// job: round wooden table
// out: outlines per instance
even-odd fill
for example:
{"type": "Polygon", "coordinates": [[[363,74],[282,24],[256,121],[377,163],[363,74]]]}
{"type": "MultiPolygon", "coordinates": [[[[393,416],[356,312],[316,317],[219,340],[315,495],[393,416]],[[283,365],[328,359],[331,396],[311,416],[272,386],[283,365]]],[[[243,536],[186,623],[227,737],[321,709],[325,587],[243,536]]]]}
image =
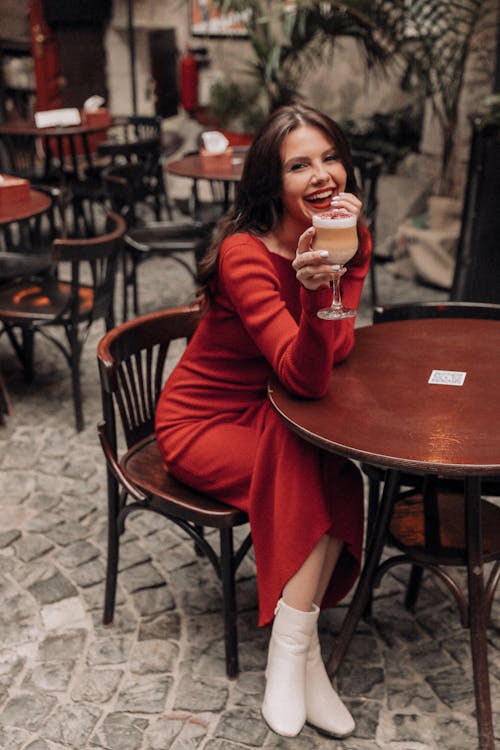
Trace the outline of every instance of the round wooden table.
{"type": "Polygon", "coordinates": [[[26,220],[39,215],[47,211],[50,207],[52,202],[50,196],[38,190],[30,189],[27,199],[6,205],[0,204],[0,227],[14,222],[26,220]]]}
{"type": "Polygon", "coordinates": [[[215,180],[225,182],[238,182],[241,178],[243,168],[244,154],[235,151],[231,159],[224,156],[220,157],[215,156],[209,157],[203,157],[198,154],[188,155],[166,164],[166,170],[170,173],[178,176],[196,179],[200,179],[215,180]]]}
{"type": "Polygon", "coordinates": [[[500,431],[497,427],[497,418],[500,413],[500,321],[477,319],[422,319],[409,321],[383,323],[356,330],[356,345],[347,360],[334,368],[327,395],[319,400],[305,400],[290,395],[274,376],[268,390],[271,403],[289,427],[305,439],[324,449],[346,457],[387,469],[383,495],[357,587],[328,665],[330,674],[335,674],[371,594],[399,484],[400,471],[464,479],[464,493],[470,636],[480,750],[493,750],[494,746],[487,652],[488,599],[483,574],[481,518],[481,478],[500,476],[500,431]]]}
{"type": "Polygon", "coordinates": [[[38,128],[33,120],[24,120],[21,119],[0,124],[0,137],[4,142],[11,155],[12,162],[16,164],[15,153],[19,146],[19,138],[23,139],[25,149],[28,154],[31,149],[32,157],[36,159],[36,149],[32,146],[40,139],[43,145],[43,171],[46,178],[50,177],[54,171],[54,159],[59,163],[55,170],[63,182],[69,173],[76,178],[80,173],[79,157],[83,155],[85,165],[92,165],[93,160],[92,156],[93,148],[92,138],[104,133],[112,126],[114,122],[98,125],[91,125],[83,121],[80,125],[68,126],[55,126],[38,128]],[[61,165],[65,165],[64,170],[61,165]]]}
{"type": "Polygon", "coordinates": [[[205,157],[198,154],[191,154],[165,164],[166,171],[170,174],[195,180],[204,179],[210,181],[223,183],[224,189],[224,212],[229,208],[230,187],[240,181],[247,147],[234,147],[231,159],[224,155],[220,157],[215,156],[205,157]]]}
{"type": "MultiPolygon", "coordinates": [[[[9,252],[0,252],[0,283],[8,282],[20,276],[43,273],[51,267],[52,259],[49,253],[28,253],[7,251],[9,252]]],[[[50,209],[52,202],[50,196],[40,191],[31,189],[27,199],[8,205],[0,205],[0,227],[4,227],[7,234],[10,224],[29,222],[29,220],[39,216],[50,209]]]]}

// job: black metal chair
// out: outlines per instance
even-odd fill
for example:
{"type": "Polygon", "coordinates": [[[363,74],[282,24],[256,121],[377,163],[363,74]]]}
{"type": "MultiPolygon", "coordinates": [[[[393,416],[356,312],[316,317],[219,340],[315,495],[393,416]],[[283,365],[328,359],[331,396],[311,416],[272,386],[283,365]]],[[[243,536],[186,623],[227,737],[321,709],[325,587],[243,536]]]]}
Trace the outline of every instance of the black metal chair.
{"type": "Polygon", "coordinates": [[[459,301],[498,303],[500,299],[500,253],[498,249],[498,239],[500,231],[500,212],[498,208],[498,197],[500,189],[500,141],[498,125],[492,123],[482,127],[480,116],[472,119],[472,133],[461,221],[461,226],[456,255],[455,269],[449,300],[459,301]]]}
{"type": "Polygon", "coordinates": [[[112,126],[108,131],[106,141],[110,143],[117,142],[127,143],[139,140],[155,138],[161,136],[163,117],[154,115],[117,115],[112,126]]]}
{"type": "Polygon", "coordinates": [[[113,209],[126,218],[128,228],[124,239],[123,274],[123,321],[128,318],[128,293],[131,288],[133,313],[139,315],[138,285],[137,274],[139,264],[156,254],[170,257],[183,267],[196,283],[196,266],[206,251],[210,238],[209,230],[201,223],[186,219],[182,221],[148,221],[144,219],[144,202],[147,198],[150,176],[146,166],[142,163],[134,163],[109,168],[103,172],[103,181],[113,209]],[[191,258],[185,259],[186,254],[191,258]]]}
{"type": "Polygon", "coordinates": [[[111,624],[114,615],[120,540],[128,516],[138,510],[156,513],[171,521],[184,530],[194,541],[196,551],[209,560],[222,584],[226,668],[228,677],[236,677],[238,673],[237,616],[235,589],[235,577],[238,567],[251,545],[250,533],[234,551],[233,529],[248,522],[247,514],[191,489],[175,479],[166,468],[159,451],[154,432],[155,408],[164,380],[168,352],[171,342],[189,339],[195,330],[201,313],[199,306],[187,306],[151,313],[127,322],[107,333],[98,345],[98,358],[104,418],[97,428],[107,463],[108,487],[108,550],[103,624],[111,624]],[[220,551],[215,548],[203,534],[204,526],[219,530],[220,551]],[[125,438],[126,450],[119,454],[117,421],[125,438]]]}
{"type": "Polygon", "coordinates": [[[0,286],[0,320],[23,366],[28,383],[33,380],[35,373],[34,350],[34,336],[39,333],[57,346],[64,356],[71,370],[76,427],[79,432],[84,426],[82,398],[80,379],[80,360],[83,347],[89,328],[95,320],[104,319],[107,331],[114,325],[114,292],[116,267],[126,226],[124,218],[110,212],[107,217],[105,233],[100,236],[83,239],[55,239],[53,245],[53,261],[57,266],[57,273],[36,277],[19,278],[0,286]],[[64,332],[65,340],[54,334],[54,329],[64,332]]]}
{"type": "Polygon", "coordinates": [[[117,124],[108,131],[108,138],[97,146],[97,161],[99,174],[111,167],[140,162],[146,162],[146,171],[149,175],[150,183],[150,192],[156,197],[155,210],[155,218],[159,221],[162,217],[161,212],[164,208],[168,219],[173,219],[172,212],[167,190],[167,184],[164,178],[164,164],[166,159],[183,146],[184,138],[176,131],[162,129],[162,118],[157,116],[128,116],[114,118],[117,124]],[[153,193],[153,184],[155,188],[153,193]]]}
{"type": "Polygon", "coordinates": [[[382,157],[374,153],[354,150],[352,156],[355,175],[362,192],[363,202],[363,213],[372,237],[373,245],[370,267],[370,285],[372,306],[376,307],[379,302],[376,281],[376,265],[377,261],[376,244],[376,224],[378,204],[378,182],[384,163],[382,157]]]}
{"type": "MultiPolygon", "coordinates": [[[[405,472],[401,474],[400,483],[401,491],[391,526],[392,540],[398,546],[410,551],[413,558],[407,557],[398,562],[413,562],[404,605],[410,610],[414,610],[420,588],[424,568],[428,568],[440,577],[457,599],[464,624],[466,619],[466,604],[453,580],[440,566],[462,564],[463,556],[463,481],[440,477],[426,477],[405,472]]],[[[389,305],[374,308],[374,324],[401,320],[431,318],[476,318],[500,320],[500,304],[457,302],[444,301],[389,305]]],[[[367,537],[371,536],[385,474],[380,468],[363,463],[361,467],[368,478],[369,493],[368,502],[367,537]]],[[[495,535],[500,533],[500,509],[491,508],[489,503],[485,508],[485,517],[490,521],[485,526],[485,554],[490,553],[493,557],[500,552],[500,535],[494,543],[495,535]]],[[[500,477],[482,480],[482,494],[487,497],[500,496],[500,477]]],[[[491,585],[491,598],[500,575],[500,562],[496,562],[491,585]]],[[[382,568],[382,576],[387,568],[382,568]]]]}

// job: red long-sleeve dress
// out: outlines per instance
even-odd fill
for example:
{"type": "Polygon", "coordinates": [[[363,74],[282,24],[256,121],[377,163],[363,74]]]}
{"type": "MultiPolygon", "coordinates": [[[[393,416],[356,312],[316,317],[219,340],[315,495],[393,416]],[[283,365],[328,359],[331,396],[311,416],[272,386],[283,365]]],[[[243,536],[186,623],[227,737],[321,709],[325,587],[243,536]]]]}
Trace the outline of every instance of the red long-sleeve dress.
{"type": "MultiPolygon", "coordinates": [[[[290,260],[269,251],[261,240],[248,234],[238,234],[226,239],[221,246],[214,300],[164,388],[157,407],[156,432],[162,455],[173,474],[190,486],[248,512],[255,554],[259,605],[259,626],[270,622],[284,586],[326,532],[346,542],[321,606],[328,608],[347,594],[359,572],[363,527],[362,481],[358,470],[350,461],[319,449],[294,434],[277,415],[267,399],[266,386],[273,369],[288,390],[303,397],[320,398],[328,385],[333,364],[345,358],[354,344],[354,319],[331,322],[318,319],[316,312],[331,302],[331,290],[308,291],[299,284],[290,260]]],[[[368,267],[371,242],[368,230],[360,229],[367,261],[343,275],[342,294],[345,306],[357,308],[368,267]]]]}

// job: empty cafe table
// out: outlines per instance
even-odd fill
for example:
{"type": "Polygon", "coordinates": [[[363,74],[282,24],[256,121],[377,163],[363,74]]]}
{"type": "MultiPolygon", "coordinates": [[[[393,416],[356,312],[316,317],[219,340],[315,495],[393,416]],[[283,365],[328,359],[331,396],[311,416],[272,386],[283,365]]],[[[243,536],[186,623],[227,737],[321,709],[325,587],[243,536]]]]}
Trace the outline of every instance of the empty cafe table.
{"type": "Polygon", "coordinates": [[[202,179],[210,181],[224,183],[224,210],[229,209],[229,195],[231,185],[238,183],[241,178],[246,148],[234,147],[231,158],[225,155],[205,157],[200,154],[191,154],[166,164],[166,171],[171,174],[196,180],[202,179]]]}
{"type": "Polygon", "coordinates": [[[356,346],[345,362],[335,366],[327,394],[322,399],[306,400],[289,395],[274,376],[269,385],[269,397],[274,407],[289,427],[305,439],[324,449],[349,458],[387,469],[384,490],[359,581],[328,664],[330,675],[335,674],[371,594],[391,517],[401,472],[463,479],[465,516],[465,561],[468,577],[468,609],[475,698],[480,750],[493,750],[494,744],[487,651],[487,626],[490,596],[495,588],[485,584],[481,526],[481,480],[500,476],[500,433],[495,424],[500,410],[500,320],[456,319],[426,319],[384,323],[356,330],[356,346]]]}

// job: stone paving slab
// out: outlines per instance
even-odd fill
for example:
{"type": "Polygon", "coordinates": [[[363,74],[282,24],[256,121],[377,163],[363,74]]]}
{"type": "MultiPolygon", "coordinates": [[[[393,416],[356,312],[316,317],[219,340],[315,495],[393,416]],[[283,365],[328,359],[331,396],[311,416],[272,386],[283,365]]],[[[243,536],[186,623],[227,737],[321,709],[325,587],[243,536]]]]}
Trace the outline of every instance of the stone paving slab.
{"type": "MultiPolygon", "coordinates": [[[[254,568],[251,554],[239,570],[238,594],[241,675],[232,682],[225,675],[220,593],[212,570],[193,554],[192,544],[177,528],[148,513],[130,518],[123,538],[115,620],[112,628],[101,625],[106,544],[106,498],[104,461],[96,433],[100,404],[95,351],[103,330],[96,323],[84,348],[83,385],[86,429],[78,435],[74,429],[68,370],[58,351],[44,341],[37,342],[37,379],[27,387],[4,336],[0,340],[0,358],[16,413],[0,433],[0,598],[0,748],[7,750],[241,750],[251,748],[283,750],[473,750],[477,745],[468,639],[459,623],[456,608],[437,583],[427,578],[415,616],[407,613],[402,604],[407,571],[400,569],[385,578],[376,597],[371,623],[361,623],[337,679],[338,688],[355,716],[357,727],[354,736],[343,740],[326,739],[307,726],[296,739],[280,738],[268,730],[260,715],[268,629],[258,629],[254,568]]],[[[157,259],[140,265],[141,295],[144,311],[187,301],[193,292],[186,273],[169,261],[157,259]]],[[[494,606],[490,636],[491,677],[496,729],[500,734],[500,607],[494,606]]],[[[381,300],[437,298],[435,292],[395,278],[379,268],[381,300]]],[[[346,603],[321,616],[321,639],[326,656],[345,612],[346,603]]],[[[372,314],[365,299],[357,324],[369,324],[372,314]]]]}

